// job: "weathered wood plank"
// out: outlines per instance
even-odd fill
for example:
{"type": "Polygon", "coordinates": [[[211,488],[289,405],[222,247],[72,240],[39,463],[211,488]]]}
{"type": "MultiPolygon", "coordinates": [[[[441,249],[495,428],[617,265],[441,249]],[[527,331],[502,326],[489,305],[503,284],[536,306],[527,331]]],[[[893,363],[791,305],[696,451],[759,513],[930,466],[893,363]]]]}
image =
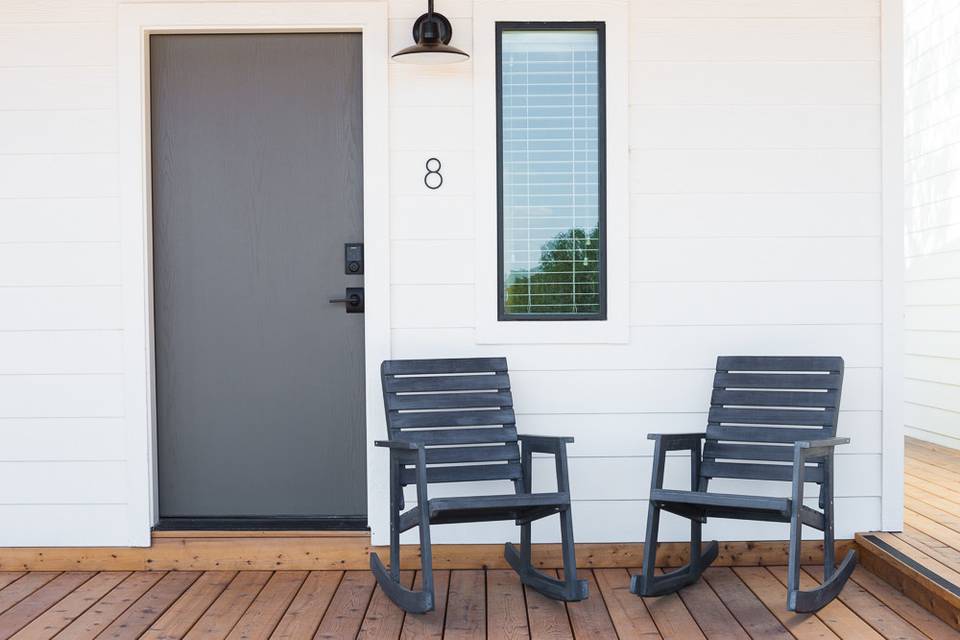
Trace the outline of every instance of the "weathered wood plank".
{"type": "MultiPolygon", "coordinates": [[[[567,608],[572,629],[575,637],[597,640],[607,639],[616,640],[617,634],[601,596],[600,598],[595,597],[580,601],[567,603],[567,608]]],[[[589,594],[599,594],[597,583],[590,568],[578,572],[578,577],[587,580],[589,584],[589,594]]]]}
{"type": "Polygon", "coordinates": [[[763,567],[737,567],[732,570],[767,607],[789,631],[798,640],[809,640],[838,639],[837,635],[818,618],[811,614],[799,614],[788,611],[786,607],[787,591],[783,585],[773,574],[763,567]]]}
{"type": "Polygon", "coordinates": [[[514,571],[493,569],[486,571],[487,614],[487,640],[523,640],[530,638],[522,584],[514,571]]]}
{"type": "Polygon", "coordinates": [[[680,590],[678,594],[686,607],[698,624],[705,635],[710,639],[739,640],[749,640],[750,637],[705,580],[698,581],[680,590]]]}
{"type": "Polygon", "coordinates": [[[59,572],[33,572],[25,574],[5,587],[0,592],[0,612],[5,611],[19,602],[58,576],[59,572]]]}
{"type": "Polygon", "coordinates": [[[13,635],[73,591],[96,575],[90,572],[70,572],[61,574],[0,615],[0,640],[5,640],[13,635]]]}
{"type": "Polygon", "coordinates": [[[706,570],[703,577],[726,607],[753,640],[789,640],[793,637],[778,620],[730,568],[712,567],[706,570]]]}
{"type": "Polygon", "coordinates": [[[308,640],[313,637],[336,591],[343,576],[343,571],[315,571],[310,573],[271,636],[272,640],[308,640]]]}
{"type": "Polygon", "coordinates": [[[101,572],[75,590],[18,632],[12,637],[16,640],[47,640],[55,635],[76,619],[130,575],[128,572],[101,572]]]}
{"type": "Polygon", "coordinates": [[[210,571],[202,574],[179,599],[160,616],[141,637],[140,640],[178,640],[186,635],[196,622],[227,587],[238,573],[230,571],[210,571]]]}
{"type": "MultiPolygon", "coordinates": [[[[392,602],[382,589],[377,585],[365,614],[357,640],[386,640],[398,638],[402,629],[405,612],[392,602]]],[[[414,571],[400,571],[400,584],[406,588],[411,588],[414,580],[414,571]]]]}
{"type": "Polygon", "coordinates": [[[486,600],[485,579],[484,570],[459,570],[451,572],[448,590],[444,631],[444,638],[459,639],[468,639],[486,636],[486,600]]]}
{"type": "Polygon", "coordinates": [[[326,639],[331,640],[348,637],[352,638],[356,636],[360,628],[375,585],[375,579],[370,571],[347,571],[344,575],[323,617],[315,636],[316,640],[326,639]]]}
{"type": "MultiPolygon", "coordinates": [[[[565,603],[548,598],[530,588],[525,586],[525,590],[530,635],[533,640],[546,640],[573,639],[573,634],[565,603]]],[[[554,570],[543,570],[544,574],[550,577],[556,578],[558,573],[554,570]]]]}
{"type": "MultiPolygon", "coordinates": [[[[442,638],[448,588],[450,577],[450,571],[434,571],[435,599],[435,610],[424,614],[409,614],[405,616],[401,636],[402,640],[421,640],[427,638],[442,638]]],[[[414,589],[421,589],[422,575],[418,571],[414,584],[414,589]]]]}
{"type": "Polygon", "coordinates": [[[215,640],[224,639],[263,588],[272,575],[270,571],[241,571],[236,576],[184,637],[190,640],[215,640]]]}
{"type": "Polygon", "coordinates": [[[851,577],[852,581],[871,594],[933,640],[956,640],[960,635],[957,631],[909,597],[905,595],[881,578],[861,567],[857,567],[851,577]]]}
{"type": "Polygon", "coordinates": [[[960,570],[960,535],[945,527],[913,512],[907,511],[905,515],[905,530],[894,535],[913,547],[918,549],[943,563],[955,571],[960,570]],[[931,522],[931,526],[924,528],[935,532],[935,537],[913,527],[911,523],[921,519],[931,522]],[[911,514],[908,519],[907,513],[911,514]]]}
{"type": "Polygon", "coordinates": [[[161,579],[97,636],[99,640],[130,640],[138,637],[174,602],[178,599],[201,574],[197,572],[169,572],[161,579]]]}
{"type": "MultiPolygon", "coordinates": [[[[621,638],[648,638],[652,640],[662,638],[642,599],[630,592],[630,575],[625,569],[594,569],[596,582],[616,631],[621,638]]],[[[597,597],[595,593],[590,597],[597,597]]]]}
{"type": "Polygon", "coordinates": [[[58,640],[90,640],[98,635],[117,618],[167,574],[163,572],[137,572],[128,577],[57,635],[58,640]]]}
{"type": "Polygon", "coordinates": [[[273,631],[307,577],[308,571],[278,571],[273,575],[241,617],[227,636],[228,640],[266,640],[273,631]]]}

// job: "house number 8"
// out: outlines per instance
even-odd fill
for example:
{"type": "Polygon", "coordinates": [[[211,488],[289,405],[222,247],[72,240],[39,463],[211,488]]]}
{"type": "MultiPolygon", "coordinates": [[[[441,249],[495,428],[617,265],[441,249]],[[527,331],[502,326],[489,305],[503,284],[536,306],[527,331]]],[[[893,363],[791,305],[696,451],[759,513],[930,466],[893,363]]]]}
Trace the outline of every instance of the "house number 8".
{"type": "Polygon", "coordinates": [[[441,163],[437,158],[433,157],[426,160],[425,167],[427,171],[424,177],[424,183],[427,188],[433,190],[439,189],[443,183],[443,177],[440,173],[441,163]]]}

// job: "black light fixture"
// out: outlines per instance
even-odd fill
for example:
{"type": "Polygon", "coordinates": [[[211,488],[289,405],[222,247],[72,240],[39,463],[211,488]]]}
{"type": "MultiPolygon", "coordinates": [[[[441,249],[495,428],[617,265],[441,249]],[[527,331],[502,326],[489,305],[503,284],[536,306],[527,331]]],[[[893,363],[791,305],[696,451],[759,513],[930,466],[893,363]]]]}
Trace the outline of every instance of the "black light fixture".
{"type": "Polygon", "coordinates": [[[405,48],[394,54],[392,58],[400,62],[406,62],[420,64],[453,63],[468,59],[470,55],[457,48],[449,45],[452,35],[452,27],[450,21],[441,14],[434,12],[434,0],[428,0],[428,10],[415,21],[412,32],[416,44],[405,48]]]}

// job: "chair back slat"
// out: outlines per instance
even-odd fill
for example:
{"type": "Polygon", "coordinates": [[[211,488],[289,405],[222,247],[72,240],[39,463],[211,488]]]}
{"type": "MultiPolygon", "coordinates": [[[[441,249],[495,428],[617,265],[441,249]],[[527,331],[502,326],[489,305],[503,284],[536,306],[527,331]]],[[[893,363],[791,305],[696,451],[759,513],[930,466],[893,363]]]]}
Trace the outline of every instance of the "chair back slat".
{"type": "Polygon", "coordinates": [[[429,410],[450,409],[495,408],[511,407],[513,403],[511,394],[508,389],[494,392],[445,392],[391,393],[387,395],[387,410],[402,410],[425,409],[429,410]]]}
{"type": "Polygon", "coordinates": [[[498,390],[509,389],[509,377],[505,372],[491,375],[424,376],[391,377],[386,380],[385,385],[388,392],[416,392],[435,391],[498,390]]]}
{"type": "MultiPolygon", "coordinates": [[[[491,465],[432,466],[427,468],[427,483],[441,483],[464,482],[496,480],[518,480],[521,476],[520,464],[497,464],[491,465]]],[[[414,484],[416,480],[416,468],[405,468],[400,471],[400,484],[414,484]]]]}
{"type": "MultiPolygon", "coordinates": [[[[791,481],[793,466],[785,464],[793,460],[793,444],[798,441],[830,438],[836,435],[844,368],[841,357],[752,356],[720,356],[717,362],[700,474],[703,479],[720,478],[791,481]]],[[[806,477],[809,482],[823,482],[823,471],[819,461],[807,466],[806,477]]]]}
{"type": "MultiPolygon", "coordinates": [[[[427,446],[427,482],[463,482],[493,480],[520,480],[521,466],[509,376],[505,358],[468,358],[464,359],[403,360],[386,361],[380,366],[388,431],[391,439],[420,444],[427,446]]],[[[400,469],[400,481],[403,485],[416,483],[416,469],[410,465],[400,469]]]]}
{"type": "MultiPolygon", "coordinates": [[[[704,461],[701,466],[701,472],[703,476],[714,478],[746,479],[755,480],[792,481],[793,465],[781,465],[754,463],[729,463],[704,461]]],[[[805,478],[809,482],[821,482],[823,477],[821,468],[816,467],[808,467],[805,478]]]]}

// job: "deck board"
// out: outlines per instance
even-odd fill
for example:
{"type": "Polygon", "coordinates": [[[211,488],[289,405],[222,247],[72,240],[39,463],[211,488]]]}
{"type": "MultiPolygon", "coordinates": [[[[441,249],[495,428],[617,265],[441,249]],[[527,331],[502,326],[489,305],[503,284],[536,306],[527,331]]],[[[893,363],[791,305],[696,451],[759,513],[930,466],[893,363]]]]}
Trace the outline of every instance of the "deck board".
{"type": "MultiPolygon", "coordinates": [[[[838,600],[814,616],[787,612],[784,567],[710,568],[704,579],[679,593],[657,598],[638,598],[629,592],[629,580],[639,569],[581,569],[579,575],[590,583],[590,598],[578,603],[555,602],[523,586],[512,570],[436,570],[437,609],[429,614],[404,614],[383,595],[369,571],[209,571],[66,573],[18,576],[6,588],[24,580],[9,599],[18,598],[0,617],[0,636],[23,640],[122,640],[140,638],[151,640],[309,640],[360,638],[374,640],[439,638],[509,640],[575,638],[591,640],[635,638],[643,640],[806,639],[941,640],[960,639],[960,634],[879,578],[859,567],[838,600]]],[[[819,579],[820,567],[805,567],[805,587],[819,579]]],[[[405,584],[419,586],[415,572],[403,571],[405,584]]]]}

